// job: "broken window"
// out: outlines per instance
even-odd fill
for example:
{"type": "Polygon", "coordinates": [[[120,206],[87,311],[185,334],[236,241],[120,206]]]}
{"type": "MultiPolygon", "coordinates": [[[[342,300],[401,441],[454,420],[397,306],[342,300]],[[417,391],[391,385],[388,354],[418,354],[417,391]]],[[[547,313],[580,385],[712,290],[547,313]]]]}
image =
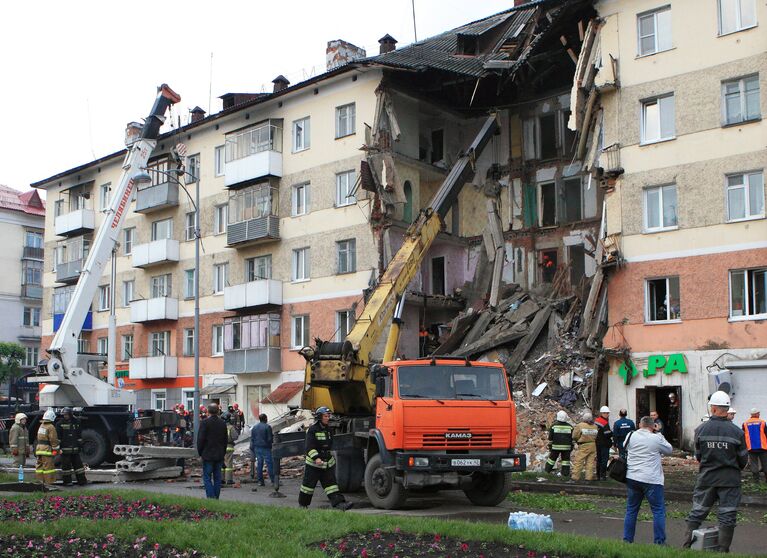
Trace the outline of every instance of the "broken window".
{"type": "Polygon", "coordinates": [[[556,226],[557,222],[556,215],[556,186],[555,182],[539,183],[539,197],[538,201],[539,211],[539,226],[542,227],[556,226]]]}
{"type": "Polygon", "coordinates": [[[679,277],[664,277],[666,278],[650,279],[646,280],[646,322],[661,322],[681,319],[680,312],[680,302],[679,281],[679,277]]]}
{"type": "Polygon", "coordinates": [[[571,158],[575,151],[577,135],[576,131],[569,129],[567,125],[571,114],[570,110],[562,111],[563,148],[563,153],[566,158],[571,158]]]}
{"type": "Polygon", "coordinates": [[[645,231],[648,232],[660,231],[676,227],[678,223],[677,218],[677,192],[675,183],[669,185],[661,186],[645,189],[645,231]]]}
{"type": "Polygon", "coordinates": [[[568,111],[557,111],[523,120],[523,151],[525,160],[551,160],[571,153],[575,145],[575,132],[567,130],[566,124],[569,113],[568,111]]]}
{"type": "Polygon", "coordinates": [[[406,200],[403,209],[403,220],[407,223],[411,223],[413,219],[413,195],[411,183],[409,181],[405,181],[403,189],[406,200]]]}
{"type": "Polygon", "coordinates": [[[735,318],[744,317],[767,316],[767,268],[760,269],[740,270],[730,271],[730,317],[735,318]]]}
{"type": "Polygon", "coordinates": [[[444,159],[444,131],[441,129],[431,131],[431,163],[435,163],[444,159]]]}
{"type": "Polygon", "coordinates": [[[668,95],[642,101],[641,126],[641,143],[650,143],[675,138],[675,110],[674,97],[673,93],[668,95]]]}
{"type": "Polygon", "coordinates": [[[541,257],[540,261],[541,269],[541,280],[545,283],[552,283],[557,270],[558,260],[558,254],[556,249],[541,251],[541,257]]]}
{"type": "Polygon", "coordinates": [[[586,254],[584,246],[581,244],[569,246],[568,251],[570,271],[570,284],[574,287],[578,287],[586,274],[585,269],[586,254]]]}
{"type": "Polygon", "coordinates": [[[558,154],[557,127],[557,112],[550,114],[539,116],[539,158],[543,160],[552,159],[556,158],[558,154]]]}
{"type": "Polygon", "coordinates": [[[446,288],[445,287],[445,259],[443,256],[432,258],[431,263],[431,294],[440,295],[445,295],[446,288]]]}
{"type": "Polygon", "coordinates": [[[564,180],[565,198],[565,204],[566,218],[567,222],[575,222],[583,219],[583,206],[582,181],[579,176],[578,178],[572,178],[564,180]]]}

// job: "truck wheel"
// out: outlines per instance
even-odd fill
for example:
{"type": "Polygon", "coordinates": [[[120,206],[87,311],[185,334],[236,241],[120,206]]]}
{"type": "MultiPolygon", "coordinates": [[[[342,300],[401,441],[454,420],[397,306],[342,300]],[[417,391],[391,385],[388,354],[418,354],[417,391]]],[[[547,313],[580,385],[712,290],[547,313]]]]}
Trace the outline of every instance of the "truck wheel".
{"type": "Polygon", "coordinates": [[[363,452],[361,449],[352,449],[336,451],[336,458],[337,462],[336,471],[337,483],[341,492],[358,492],[362,487],[364,480],[365,466],[363,452]]]}
{"type": "Polygon", "coordinates": [[[93,468],[101,464],[107,457],[109,450],[109,446],[104,435],[99,431],[92,429],[83,429],[82,434],[83,446],[81,452],[82,462],[89,467],[93,468]]]}
{"type": "Polygon", "coordinates": [[[365,491],[373,506],[379,509],[398,509],[403,505],[407,497],[407,492],[403,486],[395,481],[394,475],[393,471],[386,469],[383,465],[380,454],[375,454],[368,462],[365,471],[365,491]]]}
{"type": "Polygon", "coordinates": [[[472,484],[469,488],[465,488],[464,492],[472,504],[479,506],[495,506],[504,501],[511,488],[511,478],[510,474],[499,472],[492,472],[490,473],[476,473],[475,478],[472,484]]]}

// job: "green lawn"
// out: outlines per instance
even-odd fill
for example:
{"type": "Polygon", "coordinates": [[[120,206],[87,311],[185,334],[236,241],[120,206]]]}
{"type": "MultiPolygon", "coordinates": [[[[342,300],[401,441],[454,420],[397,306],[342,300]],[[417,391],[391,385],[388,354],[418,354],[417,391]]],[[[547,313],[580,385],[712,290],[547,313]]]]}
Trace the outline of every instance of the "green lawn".
{"type": "MultiPolygon", "coordinates": [[[[202,506],[213,511],[234,514],[235,519],[206,521],[200,523],[170,522],[153,522],[142,520],[91,521],[79,519],[68,519],[46,523],[0,522],[0,534],[66,535],[74,529],[78,536],[100,537],[109,533],[132,540],[145,535],[152,541],[181,548],[195,548],[211,556],[222,558],[238,557],[315,558],[327,556],[318,550],[308,550],[307,545],[324,540],[333,540],[351,532],[368,532],[379,528],[387,532],[398,528],[406,532],[439,534],[464,540],[501,540],[553,555],[610,558],[670,558],[676,556],[701,556],[696,553],[683,553],[674,548],[662,548],[650,545],[626,545],[616,541],[549,533],[530,533],[510,531],[506,526],[386,515],[369,515],[322,510],[304,510],[218,501],[206,501],[195,498],[153,494],[137,491],[110,491],[126,499],[145,498],[160,504],[175,504],[198,509],[202,506]]],[[[20,498],[37,498],[31,495],[20,498]]]]}

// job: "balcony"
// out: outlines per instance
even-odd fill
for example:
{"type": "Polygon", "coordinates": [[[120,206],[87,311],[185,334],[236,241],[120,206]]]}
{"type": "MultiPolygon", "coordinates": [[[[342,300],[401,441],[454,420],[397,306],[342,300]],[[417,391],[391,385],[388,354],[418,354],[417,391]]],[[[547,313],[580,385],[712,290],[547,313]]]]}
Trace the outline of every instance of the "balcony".
{"type": "Polygon", "coordinates": [[[144,300],[135,300],[130,303],[130,308],[131,322],[136,323],[141,323],[160,320],[178,320],[178,299],[167,297],[159,297],[144,300]]]}
{"type": "MultiPolygon", "coordinates": [[[[81,329],[83,331],[92,331],[93,328],[92,323],[92,311],[88,311],[81,329]]],[[[65,314],[63,313],[53,313],[53,331],[56,332],[60,327],[65,314]]]]}
{"type": "Polygon", "coordinates": [[[86,232],[92,232],[95,228],[95,214],[93,209],[79,209],[55,217],[55,235],[68,237],[82,234],[86,232]]]}
{"type": "Polygon", "coordinates": [[[179,200],[179,196],[178,185],[170,182],[166,182],[144,188],[138,190],[136,198],[135,212],[145,214],[160,210],[165,208],[178,206],[179,200]]]}
{"type": "Polygon", "coordinates": [[[227,244],[230,246],[238,246],[254,244],[260,242],[266,242],[279,240],[279,218],[274,215],[267,215],[227,225],[227,244]]]}
{"type": "Polygon", "coordinates": [[[224,306],[226,310],[235,310],[270,305],[274,305],[278,306],[282,305],[282,282],[277,280],[269,279],[263,279],[224,288],[224,306]]]}
{"type": "Polygon", "coordinates": [[[40,285],[36,285],[30,284],[28,285],[22,285],[22,289],[21,294],[22,298],[33,299],[42,299],[43,291],[43,287],[40,285]]]}
{"type": "Polygon", "coordinates": [[[144,268],[163,263],[179,261],[179,242],[171,239],[163,239],[153,241],[133,247],[132,254],[132,263],[133,267],[144,268]]]}
{"type": "Polygon", "coordinates": [[[85,263],[85,259],[78,259],[68,262],[60,263],[56,265],[56,282],[60,283],[69,284],[76,283],[78,280],[82,269],[85,263]]]}
{"type": "Polygon", "coordinates": [[[38,247],[24,246],[23,249],[22,259],[27,259],[44,260],[44,248],[38,247]]]}
{"type": "Polygon", "coordinates": [[[151,379],[177,378],[177,357],[169,356],[153,356],[151,357],[144,357],[130,358],[129,363],[129,378],[142,380],[151,379]]]}
{"type": "Polygon", "coordinates": [[[256,348],[226,351],[224,353],[224,373],[231,374],[277,372],[281,371],[281,352],[279,348],[271,347],[266,348],[256,348]]]}
{"type": "Polygon", "coordinates": [[[282,177],[282,124],[281,120],[270,120],[263,123],[226,135],[226,157],[225,186],[230,187],[242,183],[266,177],[282,177]]]}

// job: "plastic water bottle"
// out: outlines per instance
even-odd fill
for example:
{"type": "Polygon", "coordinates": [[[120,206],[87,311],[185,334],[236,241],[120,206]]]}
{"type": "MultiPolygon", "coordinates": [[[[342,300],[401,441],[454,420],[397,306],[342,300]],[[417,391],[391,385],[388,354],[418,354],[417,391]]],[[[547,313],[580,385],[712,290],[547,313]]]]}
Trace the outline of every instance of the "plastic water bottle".
{"type": "Polygon", "coordinates": [[[24,473],[23,466],[21,465],[19,465],[18,474],[18,481],[19,483],[23,483],[24,481],[24,473]]]}

